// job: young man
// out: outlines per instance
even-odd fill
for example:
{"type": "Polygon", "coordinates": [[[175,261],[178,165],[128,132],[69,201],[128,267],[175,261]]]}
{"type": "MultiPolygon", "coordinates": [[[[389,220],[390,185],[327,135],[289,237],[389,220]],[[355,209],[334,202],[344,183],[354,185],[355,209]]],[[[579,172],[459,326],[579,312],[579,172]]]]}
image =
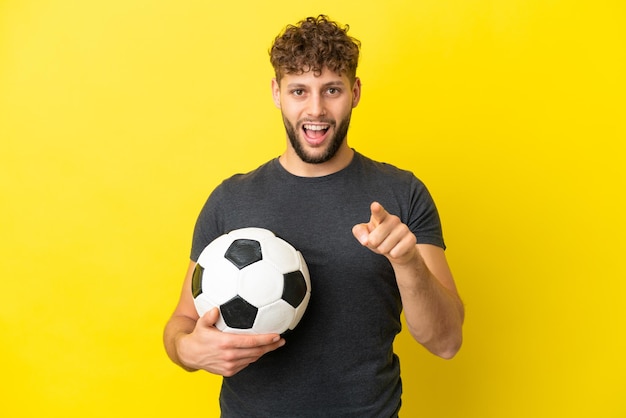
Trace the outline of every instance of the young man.
{"type": "Polygon", "coordinates": [[[347,133],[352,110],[361,99],[361,83],[356,74],[360,43],[343,28],[322,15],[288,26],[276,39],[269,54],[277,77],[271,82],[274,102],[281,111],[287,135],[286,152],[249,173],[229,178],[213,191],[199,216],[194,233],[190,263],[179,302],[164,331],[164,343],[171,360],[187,370],[204,370],[224,376],[220,398],[223,417],[391,417],[397,416],[401,402],[400,363],[391,346],[401,326],[400,315],[403,309],[411,336],[434,354],[451,359],[461,346],[464,310],[447,263],[438,212],[426,188],[412,173],[367,158],[348,146],[347,133]],[[215,309],[198,318],[191,295],[191,277],[198,255],[210,241],[234,229],[253,226],[267,228],[302,252],[310,271],[313,292],[307,311],[297,328],[284,338],[278,335],[234,335],[218,331],[214,326],[220,313],[215,309]]]}

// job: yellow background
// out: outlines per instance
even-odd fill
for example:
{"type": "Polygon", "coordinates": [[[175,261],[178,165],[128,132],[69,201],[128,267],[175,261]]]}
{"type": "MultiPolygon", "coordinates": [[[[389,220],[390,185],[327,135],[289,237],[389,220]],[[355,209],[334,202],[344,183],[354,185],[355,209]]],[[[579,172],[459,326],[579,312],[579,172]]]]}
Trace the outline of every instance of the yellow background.
{"type": "Polygon", "coordinates": [[[315,7],[292,1],[163,1],[147,0],[71,1],[4,0],[0,2],[0,415],[10,417],[216,416],[219,378],[203,373],[186,374],[168,361],[161,346],[161,330],[174,306],[187,263],[192,227],[205,197],[224,176],[252,169],[283,151],[284,135],[279,113],[272,105],[267,50],[280,28],[303,17],[323,13],[351,26],[351,34],[364,42],[359,74],[363,81],[363,99],[353,115],[350,144],[367,155],[413,170],[431,188],[444,222],[447,253],[467,308],[464,348],[452,362],[436,359],[402,333],[396,345],[403,364],[404,417],[626,417],[625,235],[626,3],[622,0],[524,0],[317,1],[315,7]]]}

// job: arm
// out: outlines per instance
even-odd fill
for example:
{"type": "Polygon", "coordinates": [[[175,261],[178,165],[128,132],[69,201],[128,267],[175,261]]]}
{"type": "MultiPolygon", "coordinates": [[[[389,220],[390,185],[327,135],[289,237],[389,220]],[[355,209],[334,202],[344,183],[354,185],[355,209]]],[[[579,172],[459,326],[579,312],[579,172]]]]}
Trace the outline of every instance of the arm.
{"type": "Polygon", "coordinates": [[[456,289],[443,249],[432,245],[416,243],[415,236],[397,216],[389,214],[379,203],[375,202],[371,206],[370,222],[356,225],[353,229],[353,233],[360,243],[371,250],[388,258],[394,270],[403,305],[408,328],[414,339],[434,354],[447,359],[454,357],[460,348],[462,341],[462,326],[464,318],[464,308],[456,289]]]}
{"type": "Polygon", "coordinates": [[[175,310],[165,327],[163,338],[166,351],[172,361],[188,371],[193,371],[202,369],[212,373],[224,376],[232,376],[257,360],[263,355],[284,345],[285,341],[276,334],[248,335],[240,335],[222,332],[213,326],[219,318],[219,312],[216,307],[199,318],[194,305],[191,293],[191,282],[195,264],[191,262],[186,274],[180,298],[175,310]]]}

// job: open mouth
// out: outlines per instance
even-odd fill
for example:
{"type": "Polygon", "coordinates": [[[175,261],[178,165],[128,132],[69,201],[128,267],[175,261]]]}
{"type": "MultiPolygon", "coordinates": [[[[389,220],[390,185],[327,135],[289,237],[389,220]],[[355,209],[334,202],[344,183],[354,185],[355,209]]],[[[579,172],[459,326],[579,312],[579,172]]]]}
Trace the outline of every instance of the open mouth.
{"type": "Polygon", "coordinates": [[[321,143],[324,139],[331,125],[325,124],[303,124],[302,129],[303,129],[304,135],[308,142],[314,145],[321,143]]]}

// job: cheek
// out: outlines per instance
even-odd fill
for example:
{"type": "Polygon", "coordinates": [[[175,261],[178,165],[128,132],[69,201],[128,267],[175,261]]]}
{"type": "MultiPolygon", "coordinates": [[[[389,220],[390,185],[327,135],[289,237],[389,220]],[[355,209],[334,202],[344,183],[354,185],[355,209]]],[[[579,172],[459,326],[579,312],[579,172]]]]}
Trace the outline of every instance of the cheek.
{"type": "Polygon", "coordinates": [[[341,121],[346,118],[345,117],[351,113],[353,108],[352,103],[351,101],[347,101],[337,108],[333,115],[336,121],[341,121]]]}
{"type": "Polygon", "coordinates": [[[301,113],[300,109],[292,104],[287,103],[283,100],[281,103],[281,112],[283,113],[284,117],[288,118],[292,123],[296,123],[301,117],[301,113]]]}

